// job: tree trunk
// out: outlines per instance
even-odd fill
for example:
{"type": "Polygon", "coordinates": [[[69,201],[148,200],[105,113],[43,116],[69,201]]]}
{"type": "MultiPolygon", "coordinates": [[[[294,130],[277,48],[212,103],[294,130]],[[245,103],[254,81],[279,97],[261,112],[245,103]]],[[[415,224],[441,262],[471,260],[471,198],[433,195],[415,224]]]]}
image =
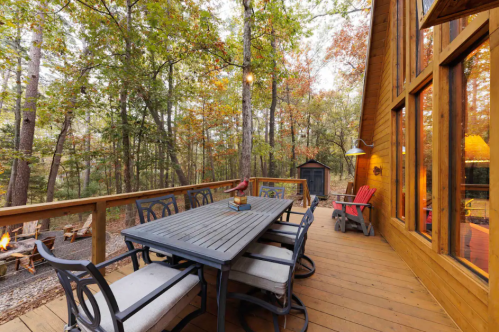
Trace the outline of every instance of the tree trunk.
{"type": "MultiPolygon", "coordinates": [[[[43,41],[43,28],[45,17],[45,11],[47,7],[45,0],[42,0],[39,5],[39,10],[34,28],[30,50],[30,59],[28,67],[28,76],[27,74],[28,83],[26,87],[25,102],[23,109],[23,124],[21,129],[19,150],[23,155],[22,159],[18,161],[18,168],[15,182],[16,182],[12,203],[13,206],[26,205],[30,178],[30,167],[35,129],[39,79],[41,56],[41,48],[43,41]]],[[[11,225],[8,229],[13,229],[22,226],[22,223],[17,225],[11,225]]]]}
{"type": "Polygon", "coordinates": [[[243,0],[244,12],[243,48],[243,71],[242,94],[242,107],[243,129],[241,161],[241,178],[251,178],[251,162],[252,140],[252,115],[251,92],[251,83],[249,79],[251,72],[251,29],[252,9],[251,0],[243,0]]]}
{"type": "Polygon", "coordinates": [[[277,104],[277,62],[276,57],[277,53],[275,32],[273,28],[271,32],[272,36],[271,42],[273,58],[272,85],[272,100],[270,108],[269,131],[269,143],[270,147],[269,158],[269,177],[277,177],[276,171],[276,167],[273,153],[275,145],[275,112],[277,104]]]}
{"type": "MultiPolygon", "coordinates": [[[[173,98],[174,87],[173,84],[173,69],[174,64],[170,63],[169,67],[168,78],[168,94],[167,111],[167,115],[168,139],[167,137],[168,151],[169,155],[172,162],[172,167],[173,167],[181,185],[184,186],[189,184],[185,175],[180,165],[178,158],[176,154],[176,149],[173,138],[172,116],[173,98]]],[[[172,178],[173,181],[173,175],[172,178]]]]}
{"type": "Polygon", "coordinates": [[[22,70],[21,41],[21,31],[20,24],[18,24],[17,29],[17,34],[15,42],[16,44],[16,49],[18,56],[17,60],[16,77],[16,101],[14,109],[15,118],[14,129],[14,156],[12,164],[11,173],[8,188],[6,195],[6,201],[5,206],[7,207],[12,205],[13,194],[15,187],[15,181],[17,174],[18,164],[18,160],[17,155],[19,151],[20,139],[21,117],[21,110],[22,88],[21,82],[22,70]]]}
{"type": "MultiPolygon", "coordinates": [[[[142,140],[144,125],[145,121],[146,111],[144,108],[143,113],[143,115],[141,123],[141,125],[138,136],[138,140],[136,154],[136,182],[135,191],[139,191],[140,187],[140,152],[142,140]]],[[[154,180],[152,180],[152,188],[154,188],[154,180]]],[[[154,179],[154,178],[151,173],[151,178],[154,179]]]]}
{"type": "MultiPolygon", "coordinates": [[[[55,149],[53,156],[50,170],[48,179],[47,190],[46,202],[52,202],[54,197],[55,187],[56,180],[62,156],[64,144],[69,128],[70,128],[73,114],[72,109],[65,114],[65,119],[62,126],[60,133],[58,137],[55,149]]],[[[41,230],[48,230],[50,225],[50,219],[43,219],[41,230]]]]}
{"type": "Polygon", "coordinates": [[[291,105],[290,102],[290,94],[289,87],[287,84],[286,88],[287,92],[287,104],[289,111],[290,121],[290,125],[292,144],[292,154],[291,159],[290,174],[290,178],[295,178],[296,176],[296,144],[294,128],[294,123],[291,105]]]}
{"type": "Polygon", "coordinates": [[[85,160],[85,167],[83,185],[83,190],[85,194],[86,196],[87,194],[86,192],[90,182],[90,168],[91,162],[90,158],[91,146],[91,142],[90,121],[91,117],[90,116],[90,112],[88,108],[86,111],[86,121],[87,129],[86,127],[85,148],[85,153],[86,151],[85,160]]]}
{"type": "MultiPolygon", "coordinates": [[[[122,129],[122,139],[124,163],[124,172],[125,192],[128,193],[132,192],[132,179],[131,158],[130,143],[128,118],[127,110],[128,88],[128,76],[123,79],[122,88],[120,94],[120,110],[122,129]]],[[[131,46],[130,35],[131,34],[132,10],[131,1],[127,0],[127,28],[125,40],[125,63],[124,67],[125,75],[130,75],[130,70],[131,46]]],[[[126,206],[126,212],[125,221],[127,228],[135,225],[133,205],[130,204],[126,206]]]]}
{"type": "Polygon", "coordinates": [[[214,164],[213,151],[210,139],[210,135],[209,128],[206,129],[206,134],[208,149],[209,158],[211,170],[211,177],[212,177],[211,181],[214,182],[218,180],[216,180],[215,169],[214,164]]]}
{"type": "Polygon", "coordinates": [[[0,92],[0,115],[1,113],[3,108],[3,104],[5,99],[5,94],[7,90],[8,86],[8,82],[10,78],[11,72],[10,68],[7,68],[4,76],[4,80],[2,86],[2,88],[0,92]]]}

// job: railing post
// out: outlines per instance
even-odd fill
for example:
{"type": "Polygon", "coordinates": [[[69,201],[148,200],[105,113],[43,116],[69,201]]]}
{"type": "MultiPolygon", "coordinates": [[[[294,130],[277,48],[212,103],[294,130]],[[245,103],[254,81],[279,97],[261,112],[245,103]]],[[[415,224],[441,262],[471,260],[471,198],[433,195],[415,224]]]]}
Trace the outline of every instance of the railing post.
{"type": "Polygon", "coordinates": [[[307,180],[303,180],[302,182],[303,192],[303,207],[306,208],[308,207],[307,203],[308,197],[308,187],[306,181],[307,180]]]}
{"type": "MultiPolygon", "coordinates": [[[[232,191],[230,194],[231,197],[235,197],[236,195],[236,191],[232,191]]],[[[232,187],[236,187],[237,185],[237,181],[235,181],[232,183],[232,187]]]]}
{"type": "MultiPolygon", "coordinates": [[[[92,261],[95,265],[105,261],[106,255],[106,201],[98,201],[92,215],[92,261]]],[[[105,272],[105,268],[100,271],[104,276],[105,272]]]]}
{"type": "Polygon", "coordinates": [[[255,181],[253,187],[253,196],[258,196],[259,180],[259,178],[255,177],[255,181]]]}

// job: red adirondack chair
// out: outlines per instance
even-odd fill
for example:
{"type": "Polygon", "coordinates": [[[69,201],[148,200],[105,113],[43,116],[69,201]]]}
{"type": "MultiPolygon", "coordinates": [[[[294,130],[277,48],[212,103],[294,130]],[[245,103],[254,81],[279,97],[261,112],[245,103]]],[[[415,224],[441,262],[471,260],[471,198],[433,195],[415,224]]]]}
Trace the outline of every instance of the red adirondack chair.
{"type": "MultiPolygon", "coordinates": [[[[369,220],[368,224],[364,219],[363,212],[366,207],[370,209],[373,207],[369,202],[377,189],[375,188],[370,189],[367,185],[360,188],[353,202],[339,201],[333,202],[334,211],[332,217],[336,219],[335,230],[345,232],[346,230],[347,222],[352,226],[359,229],[360,228],[366,236],[374,236],[374,229],[372,226],[370,218],[371,216],[371,210],[369,213],[369,220]]],[[[348,195],[336,194],[340,196],[354,196],[352,195],[348,195]]]]}

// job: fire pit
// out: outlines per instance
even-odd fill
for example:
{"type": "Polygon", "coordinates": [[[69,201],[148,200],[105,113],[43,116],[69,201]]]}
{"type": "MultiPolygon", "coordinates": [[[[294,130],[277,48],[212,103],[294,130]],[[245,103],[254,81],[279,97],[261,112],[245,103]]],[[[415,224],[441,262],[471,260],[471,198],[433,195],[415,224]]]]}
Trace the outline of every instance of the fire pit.
{"type": "Polygon", "coordinates": [[[4,260],[8,260],[12,253],[22,253],[32,251],[34,247],[36,239],[29,239],[21,241],[15,242],[11,242],[9,234],[5,233],[0,240],[0,261],[4,260]]]}

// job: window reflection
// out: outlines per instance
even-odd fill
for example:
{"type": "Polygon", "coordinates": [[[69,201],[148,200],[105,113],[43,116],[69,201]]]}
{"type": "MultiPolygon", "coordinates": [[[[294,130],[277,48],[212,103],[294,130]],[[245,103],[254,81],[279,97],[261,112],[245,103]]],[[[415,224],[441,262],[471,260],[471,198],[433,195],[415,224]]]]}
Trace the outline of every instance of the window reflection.
{"type": "Polygon", "coordinates": [[[397,0],[397,44],[396,42],[397,50],[397,57],[396,61],[397,69],[397,96],[400,95],[404,88],[406,81],[406,54],[405,52],[406,48],[405,19],[405,15],[404,0],[397,0]]]}
{"type": "MultiPolygon", "coordinates": [[[[427,29],[421,30],[419,29],[419,25],[420,24],[416,23],[417,32],[416,34],[417,52],[417,56],[416,69],[418,75],[424,70],[433,59],[433,55],[434,35],[433,27],[427,29]]],[[[419,20],[419,16],[416,12],[416,22],[420,21],[419,20]]]]}
{"type": "Polygon", "coordinates": [[[489,219],[490,215],[489,188],[490,156],[490,43],[486,41],[453,68],[453,88],[452,95],[453,103],[451,120],[453,120],[451,146],[456,146],[452,150],[451,176],[452,192],[452,236],[451,247],[453,255],[462,261],[471,268],[487,277],[488,269],[489,219]]]}
{"type": "Polygon", "coordinates": [[[478,15],[479,14],[473,14],[475,15],[471,15],[458,19],[454,20],[450,22],[450,37],[451,41],[455,39],[478,15]]]}
{"type": "Polygon", "coordinates": [[[396,165],[397,169],[396,178],[397,186],[396,193],[397,191],[396,200],[397,200],[396,205],[396,217],[401,220],[405,222],[405,195],[406,191],[405,180],[405,164],[406,152],[405,137],[406,129],[405,125],[406,117],[406,113],[405,106],[396,113],[396,125],[397,129],[396,142],[396,165]]]}
{"type": "Polygon", "coordinates": [[[433,132],[433,86],[430,85],[417,95],[417,117],[416,121],[417,125],[416,137],[417,147],[417,180],[417,217],[416,230],[429,239],[431,239],[432,233],[432,158],[433,132]]]}

